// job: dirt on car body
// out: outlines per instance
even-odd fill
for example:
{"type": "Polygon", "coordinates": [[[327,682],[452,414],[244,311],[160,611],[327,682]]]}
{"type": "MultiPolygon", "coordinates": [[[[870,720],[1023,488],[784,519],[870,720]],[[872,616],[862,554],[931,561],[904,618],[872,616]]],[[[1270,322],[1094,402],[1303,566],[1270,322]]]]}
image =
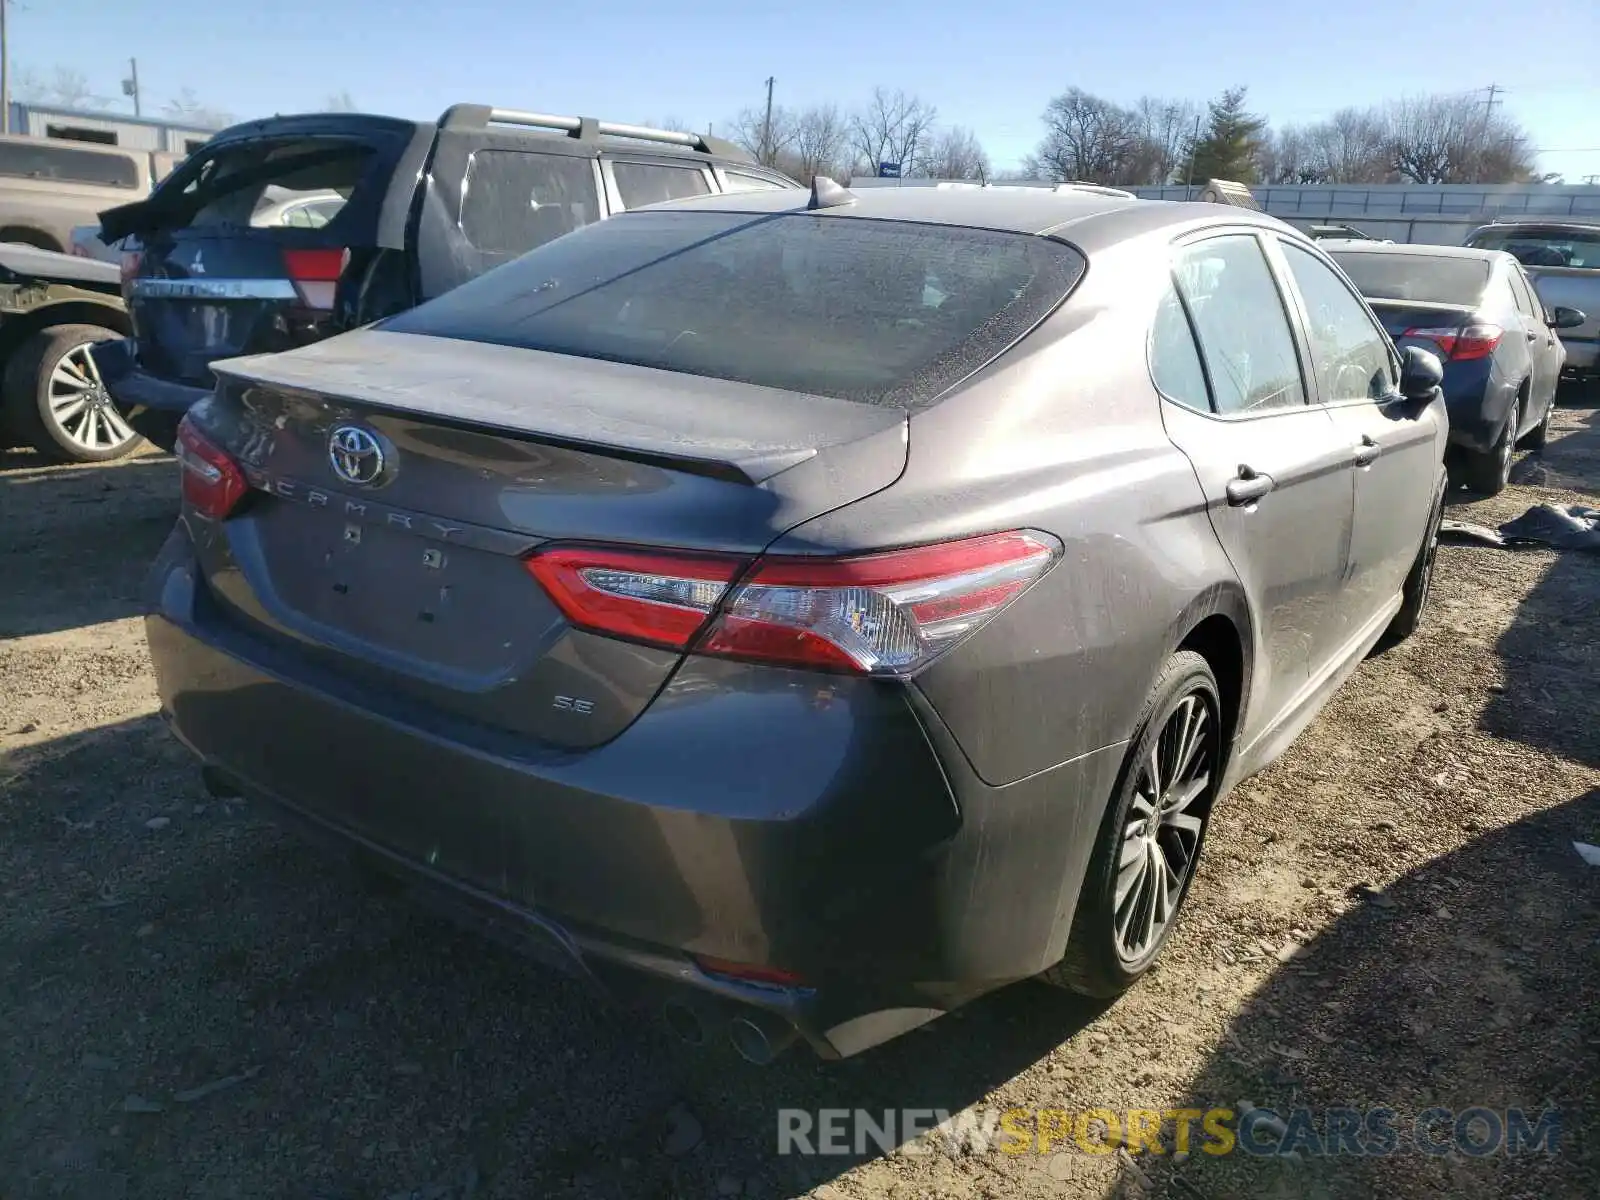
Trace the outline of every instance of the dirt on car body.
{"type": "MultiPolygon", "coordinates": [[[[147,453],[114,465],[55,468],[18,455],[0,461],[0,1197],[124,1197],[933,1196],[1590,1196],[1600,1194],[1594,1101],[1600,1078],[1600,872],[1573,845],[1600,843],[1599,557],[1447,544],[1440,555],[1431,610],[1414,639],[1367,662],[1279,763],[1237,789],[1218,816],[1189,905],[1158,970],[1105,1010],[1025,982],[868,1055],[830,1066],[796,1054],[763,1071],[677,1045],[653,1022],[617,1019],[572,985],[378,893],[239,804],[212,799],[159,721],[138,612],[140,578],[173,519],[177,479],[171,460],[147,453]],[[928,1135],[885,1155],[870,1135],[832,1155],[777,1154],[783,1120],[854,1124],[856,1114],[954,1115],[964,1136],[928,1135]],[[1159,1145],[1125,1146],[1134,1114],[1156,1113],[1159,1145]],[[1225,1154],[1203,1125],[1216,1112],[1237,1143],[1225,1154]],[[1528,1126],[1513,1155],[1510,1109],[1528,1126]],[[1193,1136],[1180,1155],[1174,1112],[1193,1136]]],[[[1490,502],[1455,496],[1449,516],[1494,525],[1541,501],[1593,503],[1600,486],[1600,411],[1560,409],[1548,452],[1519,462],[1512,487],[1490,502]]]]}

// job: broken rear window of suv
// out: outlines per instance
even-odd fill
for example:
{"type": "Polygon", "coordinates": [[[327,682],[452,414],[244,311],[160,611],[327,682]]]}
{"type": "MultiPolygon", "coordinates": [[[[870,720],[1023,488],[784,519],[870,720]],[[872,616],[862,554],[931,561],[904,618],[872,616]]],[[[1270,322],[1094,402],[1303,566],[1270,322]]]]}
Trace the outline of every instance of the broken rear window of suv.
{"type": "Polygon", "coordinates": [[[648,211],[616,217],[567,235],[382,325],[386,329],[608,360],[855,401],[910,408],[926,403],[1004,351],[1057,305],[1082,276],[1082,255],[1063,243],[1037,236],[969,228],[799,213],[770,214],[648,211]]]}
{"type": "Polygon", "coordinates": [[[325,225],[336,217],[368,173],[374,154],[373,146],[354,139],[321,136],[252,140],[221,145],[205,157],[197,172],[185,171],[186,178],[176,195],[162,195],[161,206],[182,224],[195,227],[222,226],[268,229],[296,225],[296,216],[311,202],[317,203],[325,225]]]}

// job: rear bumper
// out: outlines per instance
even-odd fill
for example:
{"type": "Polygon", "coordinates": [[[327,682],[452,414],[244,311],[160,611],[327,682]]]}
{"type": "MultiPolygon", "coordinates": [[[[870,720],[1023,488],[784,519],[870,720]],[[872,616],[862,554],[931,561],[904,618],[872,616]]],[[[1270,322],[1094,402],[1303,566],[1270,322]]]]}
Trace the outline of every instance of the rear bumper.
{"type": "Polygon", "coordinates": [[[135,343],[131,338],[114,343],[106,343],[95,350],[95,360],[108,391],[133,428],[148,441],[168,451],[174,449],[178,423],[191,406],[210,395],[211,389],[165,380],[146,372],[137,364],[135,343]]]}
{"type": "Polygon", "coordinates": [[[1497,443],[1506,422],[1517,385],[1503,377],[1491,359],[1446,363],[1443,386],[1449,421],[1448,443],[1453,447],[1484,453],[1491,451],[1497,443]]]}
{"type": "Polygon", "coordinates": [[[312,677],[288,656],[228,622],[197,578],[187,536],[178,532],[153,568],[147,630],[165,718],[203,761],[246,795],[268,802],[297,826],[406,880],[454,914],[616,993],[672,991],[760,1007],[791,1021],[824,1056],[852,1055],[996,987],[1039,972],[1059,958],[1121,747],[1109,747],[1004,788],[983,786],[914,690],[710,661],[684,668],[637,721],[612,742],[582,753],[491,754],[450,739],[424,718],[371,706],[347,683],[312,677]],[[694,954],[798,972],[805,986],[781,988],[740,982],[699,969],[694,954]]]}

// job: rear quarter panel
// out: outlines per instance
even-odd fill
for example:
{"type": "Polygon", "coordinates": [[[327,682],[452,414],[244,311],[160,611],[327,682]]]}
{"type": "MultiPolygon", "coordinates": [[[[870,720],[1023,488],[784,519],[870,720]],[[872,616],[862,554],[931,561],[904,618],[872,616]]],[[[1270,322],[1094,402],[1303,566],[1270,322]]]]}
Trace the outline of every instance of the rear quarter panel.
{"type": "Polygon", "coordinates": [[[1164,660],[1192,627],[1211,612],[1226,612],[1249,641],[1247,612],[1237,578],[1215,539],[1193,469],[1165,435],[1147,363],[1147,333],[1165,275],[1165,243],[1124,247],[1093,259],[1087,276],[1067,304],[1008,356],[937,405],[911,417],[906,473],[887,490],[800,526],[772,547],[773,553],[829,552],[920,543],[1024,526],[1052,532],[1065,546],[1062,559],[1003,615],[919,675],[917,685],[955,737],[978,777],[990,785],[1005,784],[1127,739],[1164,660]]]}

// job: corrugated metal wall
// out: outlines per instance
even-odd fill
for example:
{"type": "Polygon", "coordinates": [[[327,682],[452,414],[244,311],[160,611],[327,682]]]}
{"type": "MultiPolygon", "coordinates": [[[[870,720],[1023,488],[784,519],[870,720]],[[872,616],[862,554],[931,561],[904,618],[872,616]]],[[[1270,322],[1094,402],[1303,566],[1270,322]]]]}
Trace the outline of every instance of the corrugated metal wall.
{"type": "Polygon", "coordinates": [[[115,140],[92,139],[122,149],[171,152],[182,156],[189,152],[189,142],[202,142],[208,139],[213,131],[148,119],[135,118],[106,113],[92,113],[13,101],[10,125],[13,133],[45,138],[63,136],[63,131],[76,130],[93,131],[106,135],[115,140]]]}

